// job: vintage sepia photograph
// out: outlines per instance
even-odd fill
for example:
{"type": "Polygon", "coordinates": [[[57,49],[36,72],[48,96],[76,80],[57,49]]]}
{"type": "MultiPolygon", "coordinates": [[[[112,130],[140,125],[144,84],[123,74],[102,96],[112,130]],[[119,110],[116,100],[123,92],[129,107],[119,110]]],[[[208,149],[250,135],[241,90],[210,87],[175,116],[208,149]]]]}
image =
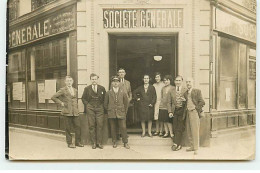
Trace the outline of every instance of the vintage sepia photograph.
{"type": "Polygon", "coordinates": [[[256,8],[257,4],[256,0],[7,0],[7,29],[6,108],[6,158],[10,160],[63,160],[86,161],[166,161],[251,160],[255,160],[256,144],[256,8]]]}

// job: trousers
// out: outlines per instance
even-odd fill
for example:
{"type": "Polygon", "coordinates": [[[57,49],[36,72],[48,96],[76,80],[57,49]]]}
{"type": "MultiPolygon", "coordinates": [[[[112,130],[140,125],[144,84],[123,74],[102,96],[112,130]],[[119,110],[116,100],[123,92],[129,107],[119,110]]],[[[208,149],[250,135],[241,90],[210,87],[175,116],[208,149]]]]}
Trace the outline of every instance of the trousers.
{"type": "Polygon", "coordinates": [[[174,114],[173,121],[173,125],[174,139],[174,143],[178,144],[176,145],[181,145],[182,143],[183,132],[185,128],[185,124],[183,118],[183,116],[184,108],[176,108],[174,114]]]}
{"type": "Polygon", "coordinates": [[[90,136],[91,141],[92,143],[101,144],[102,142],[103,130],[104,114],[104,110],[103,105],[93,106],[89,104],[88,104],[86,108],[88,121],[90,136]]]}
{"type": "Polygon", "coordinates": [[[198,114],[199,113],[195,110],[190,111],[188,110],[187,110],[186,121],[186,125],[188,141],[191,148],[195,149],[193,150],[198,150],[199,144],[199,136],[200,120],[198,114]]]}
{"type": "Polygon", "coordinates": [[[128,141],[127,135],[126,124],[126,120],[124,119],[113,118],[109,118],[110,128],[111,126],[111,131],[112,141],[115,142],[116,142],[117,138],[117,124],[118,126],[118,127],[121,133],[123,143],[127,143],[128,141]]]}
{"type": "Polygon", "coordinates": [[[64,116],[65,129],[66,139],[67,144],[72,144],[72,133],[71,135],[73,128],[75,132],[75,143],[77,144],[81,142],[81,138],[80,123],[79,116],[64,116]]]}

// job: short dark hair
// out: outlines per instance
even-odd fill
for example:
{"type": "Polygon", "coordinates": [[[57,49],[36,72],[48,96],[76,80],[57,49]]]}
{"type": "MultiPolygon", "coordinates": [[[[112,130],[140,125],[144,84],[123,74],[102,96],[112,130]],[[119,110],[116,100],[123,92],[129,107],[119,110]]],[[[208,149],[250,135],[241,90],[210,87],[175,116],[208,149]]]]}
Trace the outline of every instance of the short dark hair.
{"type": "Polygon", "coordinates": [[[169,80],[170,80],[171,83],[173,81],[173,77],[170,75],[166,75],[165,74],[164,79],[169,80]]]}
{"type": "Polygon", "coordinates": [[[65,81],[67,78],[71,78],[73,81],[73,78],[71,76],[67,75],[66,77],[65,75],[65,81]]]}
{"type": "Polygon", "coordinates": [[[90,74],[90,79],[93,77],[97,76],[98,79],[99,77],[97,74],[93,73],[90,74]]]}
{"type": "Polygon", "coordinates": [[[177,78],[181,78],[183,82],[183,77],[181,75],[177,75],[175,79],[176,81],[177,78]]]}
{"type": "Polygon", "coordinates": [[[154,76],[155,78],[158,74],[159,75],[161,79],[162,77],[162,76],[160,72],[155,72],[155,76],[154,76]]]}

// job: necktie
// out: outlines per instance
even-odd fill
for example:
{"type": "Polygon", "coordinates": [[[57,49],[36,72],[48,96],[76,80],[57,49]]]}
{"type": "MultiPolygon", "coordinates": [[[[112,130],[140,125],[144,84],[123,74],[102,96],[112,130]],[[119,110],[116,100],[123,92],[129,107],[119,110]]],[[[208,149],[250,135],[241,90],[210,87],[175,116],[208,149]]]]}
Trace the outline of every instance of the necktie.
{"type": "Polygon", "coordinates": [[[93,85],[93,89],[95,93],[97,93],[96,86],[97,85],[93,85]]]}
{"type": "Polygon", "coordinates": [[[179,91],[179,85],[177,88],[177,91],[179,91]]]}
{"type": "Polygon", "coordinates": [[[72,89],[72,87],[69,87],[69,90],[72,96],[74,95],[72,89]]]}

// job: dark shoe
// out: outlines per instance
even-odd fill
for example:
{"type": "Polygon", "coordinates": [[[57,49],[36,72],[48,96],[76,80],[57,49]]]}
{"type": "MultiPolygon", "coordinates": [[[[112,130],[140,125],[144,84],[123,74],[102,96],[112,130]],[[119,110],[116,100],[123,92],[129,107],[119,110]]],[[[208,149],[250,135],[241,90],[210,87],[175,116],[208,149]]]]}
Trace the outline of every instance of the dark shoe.
{"type": "Polygon", "coordinates": [[[96,145],[95,143],[92,145],[92,149],[96,149],[96,145]]]}
{"type": "Polygon", "coordinates": [[[75,148],[77,147],[73,144],[68,144],[68,147],[71,148],[75,148]]]}
{"type": "Polygon", "coordinates": [[[180,145],[174,150],[177,151],[182,149],[182,146],[180,145]]]}
{"type": "Polygon", "coordinates": [[[79,147],[84,147],[84,145],[80,143],[77,143],[76,146],[79,147]]]}
{"type": "Polygon", "coordinates": [[[152,135],[154,136],[158,136],[159,134],[159,132],[156,132],[152,135]]]}
{"type": "Polygon", "coordinates": [[[130,149],[130,145],[129,147],[128,143],[124,143],[124,147],[127,149],[130,149]]]}
{"type": "Polygon", "coordinates": [[[169,134],[167,133],[161,137],[165,138],[169,137],[169,134]]]}
{"type": "Polygon", "coordinates": [[[178,145],[174,143],[171,148],[173,150],[171,151],[176,151],[177,146],[178,145]]]}
{"type": "Polygon", "coordinates": [[[159,134],[159,137],[162,137],[163,135],[163,133],[161,131],[159,134]]]}
{"type": "Polygon", "coordinates": [[[101,149],[105,148],[100,144],[97,144],[97,147],[101,149]]]}
{"type": "Polygon", "coordinates": [[[170,135],[171,139],[174,139],[174,134],[172,134],[170,135]]]}
{"type": "Polygon", "coordinates": [[[188,152],[193,151],[195,150],[193,148],[189,148],[185,150],[188,152]]]}
{"type": "Polygon", "coordinates": [[[116,148],[117,146],[116,142],[113,143],[113,148],[116,148]]]}

